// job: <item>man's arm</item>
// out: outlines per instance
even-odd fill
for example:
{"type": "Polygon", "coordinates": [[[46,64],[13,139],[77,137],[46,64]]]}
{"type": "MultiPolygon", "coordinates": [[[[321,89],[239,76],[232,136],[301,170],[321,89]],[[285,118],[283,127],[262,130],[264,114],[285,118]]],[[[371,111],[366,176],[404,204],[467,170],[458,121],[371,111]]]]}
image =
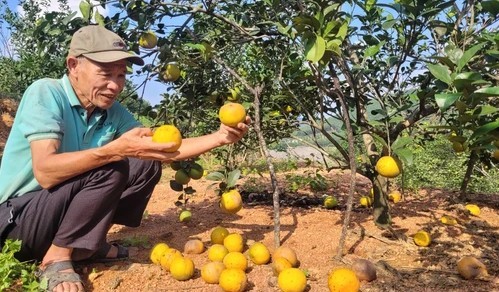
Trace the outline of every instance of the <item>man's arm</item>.
{"type": "MultiPolygon", "coordinates": [[[[81,151],[58,153],[60,141],[55,139],[49,139],[32,141],[30,145],[33,159],[33,169],[34,175],[40,185],[44,188],[50,188],[68,179],[111,162],[120,160],[126,157],[133,157],[141,159],[156,160],[167,162],[182,160],[197,156],[214,148],[239,141],[248,131],[248,124],[241,123],[233,128],[222,125],[217,132],[199,137],[184,139],[180,148],[175,152],[165,152],[173,147],[175,143],[158,143],[152,141],[152,131],[147,128],[136,128],[127,132],[115,140],[101,147],[81,151]]],[[[248,117],[247,123],[251,122],[248,117]]]]}

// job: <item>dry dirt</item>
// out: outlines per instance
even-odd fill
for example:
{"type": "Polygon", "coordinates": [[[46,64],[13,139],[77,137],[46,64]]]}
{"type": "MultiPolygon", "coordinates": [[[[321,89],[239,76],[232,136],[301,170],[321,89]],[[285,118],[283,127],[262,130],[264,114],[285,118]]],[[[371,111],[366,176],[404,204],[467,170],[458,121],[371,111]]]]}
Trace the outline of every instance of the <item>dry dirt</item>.
{"type": "MultiPolygon", "coordinates": [[[[341,265],[348,265],[356,258],[368,259],[376,264],[378,277],[376,281],[362,283],[360,291],[499,291],[499,257],[498,232],[499,224],[499,195],[469,194],[468,201],[478,204],[482,211],[480,217],[470,217],[462,211],[464,202],[456,202],[457,193],[434,189],[428,189],[405,194],[402,201],[391,206],[393,232],[381,230],[373,224],[371,211],[355,203],[342,263],[333,259],[336,253],[345,211],[346,195],[348,191],[348,173],[323,173],[332,189],[327,192],[315,193],[303,186],[298,192],[282,194],[280,244],[293,248],[297,253],[301,268],[308,273],[308,291],[327,291],[327,275],[330,270],[341,265]],[[478,280],[464,280],[456,273],[456,262],[464,255],[475,255],[487,266],[490,277],[478,280]],[[428,248],[422,248],[414,245],[410,237],[419,229],[429,230],[434,240],[428,248]],[[321,206],[321,196],[326,193],[338,196],[339,206],[329,211],[321,206]],[[458,219],[458,224],[454,226],[443,225],[438,220],[443,214],[452,215],[458,219]]],[[[88,291],[220,291],[217,285],[204,283],[200,276],[200,269],[208,260],[206,252],[198,255],[188,255],[196,264],[196,271],[193,279],[181,282],[175,280],[166,272],[149,261],[149,253],[154,243],[165,242],[170,246],[181,250],[188,239],[199,238],[209,247],[209,236],[211,229],[221,224],[232,232],[242,233],[248,244],[257,241],[263,242],[270,250],[274,250],[273,212],[270,193],[248,193],[245,189],[245,184],[251,177],[241,179],[239,188],[244,198],[244,208],[235,215],[223,214],[218,207],[217,196],[211,187],[213,182],[201,179],[192,183],[192,187],[197,191],[188,204],[194,216],[189,223],[181,223],[178,219],[178,209],[174,204],[179,194],[170,189],[169,181],[174,174],[167,166],[162,181],[156,186],[141,227],[135,228],[113,226],[108,238],[130,245],[131,257],[129,261],[110,264],[96,264],[78,267],[88,291]]],[[[257,266],[252,265],[247,272],[249,282],[248,291],[279,291],[269,265],[257,266]]],[[[361,193],[368,194],[370,187],[369,182],[359,177],[357,201],[361,193]]],[[[258,184],[269,189],[271,184],[267,177],[253,177],[258,184]]],[[[5,140],[7,127],[4,122],[0,124],[0,147],[5,140]]],[[[6,114],[3,106],[0,110],[3,120],[11,121],[13,113],[6,114]]]]}

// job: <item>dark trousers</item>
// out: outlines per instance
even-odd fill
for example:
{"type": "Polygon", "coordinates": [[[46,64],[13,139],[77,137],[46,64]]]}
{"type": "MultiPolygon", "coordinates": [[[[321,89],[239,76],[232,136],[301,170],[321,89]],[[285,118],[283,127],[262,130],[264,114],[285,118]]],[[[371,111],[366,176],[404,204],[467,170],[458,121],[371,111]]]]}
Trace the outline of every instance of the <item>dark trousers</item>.
{"type": "Polygon", "coordinates": [[[32,192],[10,200],[0,205],[0,220],[9,219],[7,225],[4,221],[0,223],[0,233],[2,241],[9,238],[22,240],[21,251],[15,255],[20,261],[31,260],[42,260],[51,244],[61,247],[68,247],[89,251],[89,256],[106,243],[106,234],[113,223],[133,227],[139,226],[145,209],[152,193],[161,176],[161,163],[157,161],[148,161],[131,158],[117,162],[113,162],[73,178],[55,187],[32,192]]]}

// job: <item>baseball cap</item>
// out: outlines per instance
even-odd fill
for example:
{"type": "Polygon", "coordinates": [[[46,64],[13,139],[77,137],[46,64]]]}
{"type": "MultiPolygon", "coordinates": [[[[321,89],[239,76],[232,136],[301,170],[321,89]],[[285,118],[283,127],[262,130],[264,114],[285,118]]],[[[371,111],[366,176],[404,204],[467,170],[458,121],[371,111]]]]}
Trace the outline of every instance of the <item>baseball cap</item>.
{"type": "Polygon", "coordinates": [[[70,56],[83,56],[97,62],[108,63],[124,59],[128,60],[132,63],[139,65],[144,65],[143,59],[132,52],[129,52],[125,43],[117,34],[100,25],[89,25],[79,29],[79,30],[74,33],[70,44],[69,53],[70,56]]]}

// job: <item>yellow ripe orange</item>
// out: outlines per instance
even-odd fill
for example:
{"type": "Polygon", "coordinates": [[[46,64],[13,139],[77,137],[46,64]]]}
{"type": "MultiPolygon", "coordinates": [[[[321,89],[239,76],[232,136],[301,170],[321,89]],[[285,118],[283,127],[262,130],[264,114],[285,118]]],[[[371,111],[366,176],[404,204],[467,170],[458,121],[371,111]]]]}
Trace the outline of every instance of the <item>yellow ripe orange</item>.
{"type": "Polygon", "coordinates": [[[360,287],[360,282],[357,277],[354,271],[350,269],[345,267],[340,267],[342,268],[337,268],[331,271],[328,276],[328,287],[330,292],[355,292],[359,291],[360,287]]]}
{"type": "Polygon", "coordinates": [[[375,170],[382,176],[389,178],[395,178],[401,173],[402,169],[400,162],[395,159],[394,157],[388,156],[382,156],[377,162],[375,166],[375,170]]]}
{"type": "Polygon", "coordinates": [[[498,149],[494,151],[492,155],[493,158],[497,160],[499,160],[499,149],[498,149]]]}
{"type": "Polygon", "coordinates": [[[165,243],[159,243],[155,245],[154,245],[151,251],[150,256],[151,261],[155,264],[159,264],[160,263],[160,259],[163,255],[169,248],[169,246],[165,243]]]}
{"type": "Polygon", "coordinates": [[[440,220],[443,224],[450,225],[455,225],[457,224],[457,220],[453,217],[448,215],[443,215],[440,220]]]}
{"type": "Polygon", "coordinates": [[[473,204],[466,204],[465,207],[466,211],[467,209],[469,213],[474,216],[479,216],[481,212],[480,208],[477,205],[473,204]]]}
{"type": "Polygon", "coordinates": [[[225,268],[225,266],[222,262],[216,261],[212,262],[210,262],[204,265],[201,269],[201,276],[204,281],[209,284],[218,284],[221,273],[225,268]]]}
{"type": "Polygon", "coordinates": [[[245,255],[240,252],[230,252],[224,257],[223,261],[223,265],[224,264],[226,268],[235,268],[240,269],[245,272],[248,266],[248,262],[245,255]]]}
{"type": "Polygon", "coordinates": [[[244,241],[243,236],[237,233],[231,233],[225,237],[223,245],[226,247],[229,252],[242,252],[244,248],[244,241]]]}
{"type": "Polygon", "coordinates": [[[173,125],[162,125],[155,130],[152,137],[152,141],[160,143],[174,143],[174,146],[165,152],[176,152],[180,147],[182,143],[182,137],[180,131],[173,125]]]}
{"type": "Polygon", "coordinates": [[[279,273],[278,278],[278,285],[282,292],[303,292],[307,285],[307,281],[305,273],[301,270],[297,268],[288,268],[279,273]]]}
{"type": "Polygon", "coordinates": [[[426,247],[430,245],[431,241],[431,237],[429,233],[425,231],[421,230],[417,232],[416,233],[413,237],[414,243],[419,246],[424,247],[426,247]]]}
{"type": "Polygon", "coordinates": [[[252,262],[257,265],[261,265],[266,264],[269,262],[271,256],[269,250],[264,244],[260,242],[255,242],[257,243],[252,244],[249,249],[249,257],[252,262]]]}
{"type": "Polygon", "coordinates": [[[195,268],[193,261],[189,258],[180,256],[179,257],[175,257],[172,261],[170,267],[170,273],[173,278],[180,281],[183,281],[191,279],[194,274],[195,268]]]}
{"type": "Polygon", "coordinates": [[[281,258],[276,258],[272,260],[272,269],[275,275],[277,276],[284,270],[292,267],[291,263],[285,258],[283,257],[279,257],[281,258]]]}
{"type": "Polygon", "coordinates": [[[327,209],[331,209],[337,206],[338,205],[338,201],[337,200],[334,196],[329,195],[325,197],[323,201],[323,206],[327,209]]]}
{"type": "Polygon", "coordinates": [[[162,76],[165,81],[169,81],[174,82],[178,80],[180,76],[180,70],[178,66],[174,63],[169,63],[166,67],[162,73],[162,76]]]}
{"type": "Polygon", "coordinates": [[[452,144],[452,146],[453,150],[457,153],[463,152],[465,149],[464,145],[462,143],[455,141],[452,144]]]}
{"type": "Polygon", "coordinates": [[[212,231],[210,235],[210,237],[212,244],[223,244],[224,239],[229,233],[229,231],[225,228],[221,226],[216,226],[212,231]]]}
{"type": "Polygon", "coordinates": [[[297,256],[294,250],[286,246],[280,246],[274,251],[272,256],[273,260],[275,260],[282,257],[289,261],[293,268],[298,266],[298,261],[297,256]]]}
{"type": "Polygon", "coordinates": [[[189,254],[200,254],[204,252],[204,245],[202,241],[198,239],[191,239],[186,242],[184,246],[184,253],[189,254]]]}
{"type": "Polygon", "coordinates": [[[191,220],[192,216],[192,215],[191,211],[187,210],[183,210],[179,215],[179,221],[182,222],[189,222],[191,220]]]}
{"type": "Polygon", "coordinates": [[[151,49],[157,46],[158,40],[157,36],[152,31],[148,31],[143,33],[142,33],[139,38],[139,46],[140,46],[147,49],[151,49]]]}
{"type": "Polygon", "coordinates": [[[234,214],[238,212],[238,211],[242,209],[242,199],[240,193],[236,190],[234,189],[227,192],[224,192],[221,197],[220,202],[220,208],[225,212],[230,214],[234,214]]]}
{"type": "Polygon", "coordinates": [[[169,248],[163,255],[160,259],[160,263],[161,267],[167,271],[171,270],[170,269],[171,262],[172,262],[174,258],[178,257],[182,257],[182,256],[181,252],[174,248],[169,248]]]}
{"type": "Polygon", "coordinates": [[[225,125],[232,127],[235,127],[240,123],[244,122],[246,118],[246,113],[245,109],[241,104],[232,102],[229,102],[225,104],[219,109],[219,118],[221,122],[225,125]]]}
{"type": "Polygon", "coordinates": [[[239,269],[232,268],[230,269],[224,269],[220,275],[219,281],[219,285],[224,292],[242,292],[245,290],[247,283],[247,278],[246,273],[239,269]]]}
{"type": "Polygon", "coordinates": [[[218,261],[222,262],[224,258],[229,252],[227,248],[224,245],[220,244],[213,244],[208,250],[208,258],[212,261],[218,261]]]}
{"type": "Polygon", "coordinates": [[[398,191],[392,191],[392,192],[388,194],[388,199],[392,201],[393,203],[397,203],[401,200],[401,196],[402,196],[400,192],[398,191]]]}
{"type": "Polygon", "coordinates": [[[373,200],[368,196],[362,196],[359,200],[360,205],[364,207],[371,207],[373,202],[373,200]]]}

